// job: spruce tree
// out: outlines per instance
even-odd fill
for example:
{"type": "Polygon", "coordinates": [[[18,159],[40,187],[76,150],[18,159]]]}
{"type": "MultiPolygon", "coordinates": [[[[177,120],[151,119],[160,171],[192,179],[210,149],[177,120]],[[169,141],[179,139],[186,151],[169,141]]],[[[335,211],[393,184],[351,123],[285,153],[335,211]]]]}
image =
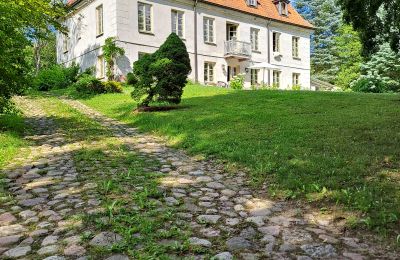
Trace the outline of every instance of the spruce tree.
{"type": "Polygon", "coordinates": [[[315,31],[311,38],[311,61],[312,73],[314,77],[327,82],[334,83],[339,69],[339,61],[335,55],[334,44],[334,37],[338,35],[338,29],[340,28],[342,15],[339,7],[335,5],[335,0],[297,0],[294,5],[298,11],[303,17],[311,22],[315,27],[315,31]]]}

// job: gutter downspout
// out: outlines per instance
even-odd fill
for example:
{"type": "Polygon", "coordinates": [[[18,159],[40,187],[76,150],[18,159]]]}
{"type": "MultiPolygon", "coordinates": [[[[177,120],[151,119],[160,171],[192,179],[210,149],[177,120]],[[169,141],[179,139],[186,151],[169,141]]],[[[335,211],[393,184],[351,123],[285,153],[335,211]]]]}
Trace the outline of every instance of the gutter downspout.
{"type": "Polygon", "coordinates": [[[197,37],[198,39],[197,26],[197,8],[198,0],[194,0],[194,4],[193,8],[194,12],[194,54],[195,72],[195,83],[198,83],[198,44],[197,37]]]}
{"type": "MultiPolygon", "coordinates": [[[[269,26],[271,22],[271,19],[268,19],[267,22],[267,46],[268,52],[267,50],[268,60],[269,65],[271,60],[270,58],[271,54],[270,45],[270,28],[269,26]]],[[[268,68],[268,86],[271,86],[270,71],[268,68]]]]}

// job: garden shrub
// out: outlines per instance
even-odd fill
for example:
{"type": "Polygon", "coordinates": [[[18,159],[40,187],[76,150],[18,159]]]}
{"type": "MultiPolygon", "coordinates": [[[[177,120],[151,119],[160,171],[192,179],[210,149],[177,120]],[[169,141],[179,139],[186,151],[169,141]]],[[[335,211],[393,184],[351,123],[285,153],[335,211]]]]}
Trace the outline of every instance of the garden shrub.
{"type": "Polygon", "coordinates": [[[133,64],[133,73],[136,77],[138,81],[134,85],[134,89],[131,96],[138,102],[138,106],[148,106],[153,101],[158,101],[176,104],[180,103],[183,90],[187,82],[187,77],[191,70],[190,61],[186,47],[182,40],[174,33],[172,33],[155,53],[145,55],[133,64]]]}
{"type": "Polygon", "coordinates": [[[293,91],[300,91],[301,89],[301,85],[293,85],[292,88],[293,91]]]}
{"type": "Polygon", "coordinates": [[[394,92],[400,92],[400,54],[393,52],[390,48],[388,44],[383,44],[380,48],[378,52],[373,55],[369,61],[362,65],[362,74],[357,80],[353,81],[350,85],[352,90],[360,92],[371,92],[375,93],[394,92]]]}
{"type": "Polygon", "coordinates": [[[134,73],[131,72],[127,74],[127,78],[126,83],[129,85],[133,86],[137,84],[138,80],[134,73]]]}
{"type": "Polygon", "coordinates": [[[78,81],[74,84],[77,91],[82,93],[91,94],[98,94],[105,93],[105,87],[100,80],[99,80],[95,77],[91,75],[82,75],[78,81]]]}
{"type": "Polygon", "coordinates": [[[120,82],[112,81],[108,81],[106,82],[102,82],[104,89],[106,93],[122,93],[123,91],[122,84],[120,82]]]}
{"type": "Polygon", "coordinates": [[[41,91],[47,91],[53,89],[57,89],[66,88],[77,81],[79,73],[79,65],[74,64],[69,67],[65,67],[61,65],[53,65],[52,67],[41,70],[38,74],[34,80],[33,84],[35,88],[41,91]]]}
{"type": "Polygon", "coordinates": [[[238,74],[231,79],[230,83],[229,83],[231,88],[234,89],[240,90],[244,88],[244,83],[245,75],[243,74],[238,74]]]}

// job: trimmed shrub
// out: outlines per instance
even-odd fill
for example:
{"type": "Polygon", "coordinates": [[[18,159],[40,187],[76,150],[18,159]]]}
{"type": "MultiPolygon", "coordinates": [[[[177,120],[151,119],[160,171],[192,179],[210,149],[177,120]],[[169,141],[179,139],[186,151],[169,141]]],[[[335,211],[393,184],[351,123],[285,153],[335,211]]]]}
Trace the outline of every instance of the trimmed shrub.
{"type": "Polygon", "coordinates": [[[158,101],[176,104],[180,103],[183,90],[187,82],[187,77],[191,70],[190,61],[186,47],[182,40],[173,32],[153,55],[145,55],[133,64],[133,74],[136,76],[137,80],[132,93],[132,97],[138,102],[138,106],[148,106],[153,101],[158,101]]]}
{"type": "Polygon", "coordinates": [[[120,82],[112,81],[108,81],[106,82],[102,82],[104,89],[106,93],[122,93],[123,91],[122,84],[120,82]]]}
{"type": "Polygon", "coordinates": [[[95,77],[91,75],[82,75],[80,79],[74,84],[77,91],[82,93],[91,94],[98,94],[105,93],[105,87],[100,80],[99,80],[95,77]]]}

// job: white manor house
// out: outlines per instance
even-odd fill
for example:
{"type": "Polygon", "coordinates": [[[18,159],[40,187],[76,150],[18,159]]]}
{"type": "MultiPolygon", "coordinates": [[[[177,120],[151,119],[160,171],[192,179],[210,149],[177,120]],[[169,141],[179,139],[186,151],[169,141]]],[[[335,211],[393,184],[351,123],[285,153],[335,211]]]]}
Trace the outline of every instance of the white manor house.
{"type": "Polygon", "coordinates": [[[192,71],[189,77],[193,81],[213,85],[226,85],[237,73],[245,74],[245,88],[262,84],[274,85],[283,90],[299,84],[302,89],[310,89],[310,35],[313,31],[313,26],[299,15],[287,0],[120,0],[68,0],[72,10],[64,21],[69,34],[57,33],[57,55],[58,63],[68,65],[74,62],[80,64],[82,70],[95,66],[97,77],[105,78],[105,67],[102,49],[106,38],[115,37],[118,45],[125,49],[125,55],[117,60],[116,73],[123,79],[126,74],[132,71],[132,65],[142,54],[155,52],[171,32],[175,32],[186,44],[191,60],[192,71]]]}

